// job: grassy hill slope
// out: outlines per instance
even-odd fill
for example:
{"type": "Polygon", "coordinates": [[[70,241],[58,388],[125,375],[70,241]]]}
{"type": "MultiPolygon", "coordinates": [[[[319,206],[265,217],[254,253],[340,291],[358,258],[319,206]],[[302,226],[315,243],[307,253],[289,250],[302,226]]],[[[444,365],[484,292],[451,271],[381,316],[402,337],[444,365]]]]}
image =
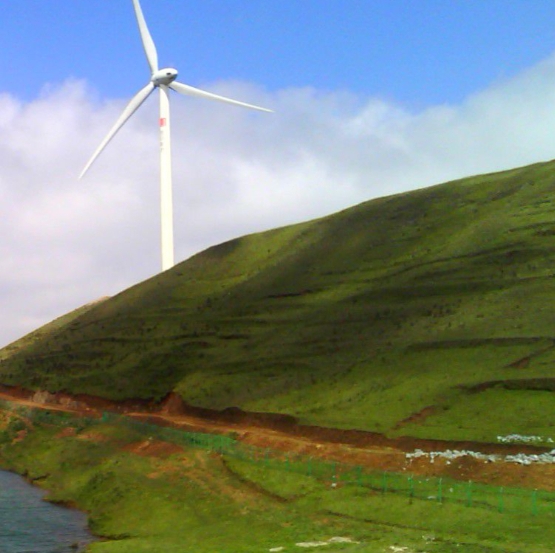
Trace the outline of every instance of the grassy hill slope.
{"type": "Polygon", "coordinates": [[[109,298],[104,297],[86,304],[66,314],[61,316],[12,343],[0,350],[0,362],[12,356],[19,351],[33,346],[34,343],[47,339],[59,329],[69,324],[75,319],[82,315],[99,303],[109,298]]]}
{"type": "Polygon", "coordinates": [[[425,436],[491,440],[498,434],[523,433],[555,437],[548,415],[554,411],[555,317],[551,306],[555,300],[555,161],[493,174],[484,175],[367,202],[322,219],[241,238],[210,248],[168,271],[91,308],[64,324],[50,328],[35,339],[0,352],[0,382],[35,388],[97,394],[113,398],[160,397],[172,389],[192,404],[216,408],[239,406],[245,409],[290,413],[309,423],[425,436]]]}

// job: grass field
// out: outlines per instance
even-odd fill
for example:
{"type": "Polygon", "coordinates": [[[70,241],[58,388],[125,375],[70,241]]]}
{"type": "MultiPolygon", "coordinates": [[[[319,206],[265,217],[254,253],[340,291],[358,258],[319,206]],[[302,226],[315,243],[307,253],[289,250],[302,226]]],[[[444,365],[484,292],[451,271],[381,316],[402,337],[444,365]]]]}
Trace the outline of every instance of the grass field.
{"type": "Polygon", "coordinates": [[[495,504],[483,504],[477,494],[472,507],[449,501],[447,488],[444,502],[376,491],[370,488],[345,484],[332,488],[329,481],[286,470],[274,463],[269,466],[190,447],[180,447],[150,438],[128,426],[98,422],[92,425],[82,419],[58,416],[56,424],[40,422],[28,410],[18,414],[3,412],[0,417],[0,459],[3,466],[25,474],[28,478],[49,490],[49,500],[71,503],[88,512],[92,530],[105,539],[90,546],[90,553],[249,553],[253,552],[319,550],[327,552],[380,553],[394,552],[483,553],[551,552],[555,544],[554,509],[535,513],[507,510],[501,514],[495,504]]]}
{"type": "Polygon", "coordinates": [[[551,306],[555,301],[555,161],[493,174],[479,176],[368,202],[321,219],[232,240],[209,249],[167,271],[112,298],[70,314],[0,352],[0,382],[30,388],[93,394],[117,399],[136,397],[159,399],[173,390],[191,404],[219,409],[235,405],[246,410],[293,414],[303,423],[438,438],[492,440],[498,434],[535,432],[555,439],[549,416],[553,411],[553,365],[555,354],[555,322],[551,306]],[[434,415],[413,424],[414,416],[430,407],[434,415]],[[475,392],[483,383],[499,382],[498,388],[475,392]],[[520,381],[509,390],[503,388],[504,381],[520,381]],[[506,406],[518,406],[518,416],[506,406]],[[493,409],[494,421],[484,416],[493,409]]]}

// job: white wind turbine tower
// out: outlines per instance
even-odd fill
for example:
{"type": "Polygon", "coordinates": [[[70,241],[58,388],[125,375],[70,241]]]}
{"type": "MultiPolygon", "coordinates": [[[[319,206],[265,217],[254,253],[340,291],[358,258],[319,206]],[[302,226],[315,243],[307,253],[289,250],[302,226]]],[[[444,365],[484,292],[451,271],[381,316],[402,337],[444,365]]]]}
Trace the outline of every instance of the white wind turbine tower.
{"type": "Polygon", "coordinates": [[[156,88],[160,90],[160,146],[161,198],[161,229],[162,267],[163,271],[174,266],[172,182],[170,128],[169,88],[181,94],[205,98],[260,111],[271,112],[271,110],[238,101],[204,91],[175,81],[179,72],[173,68],[167,68],[159,69],[157,52],[143,15],[139,0],[133,0],[134,7],[144,49],[151,72],[151,78],[147,85],[143,88],[133,97],[80,174],[79,178],[83,177],[93,163],[110,141],[126,122],[156,88]]]}

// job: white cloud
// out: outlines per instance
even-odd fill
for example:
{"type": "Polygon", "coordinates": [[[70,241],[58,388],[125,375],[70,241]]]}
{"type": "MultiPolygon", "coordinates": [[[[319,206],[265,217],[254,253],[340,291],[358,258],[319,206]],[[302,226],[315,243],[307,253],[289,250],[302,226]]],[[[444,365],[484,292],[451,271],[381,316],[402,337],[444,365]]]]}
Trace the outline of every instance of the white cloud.
{"type": "MultiPolygon", "coordinates": [[[[514,78],[497,84],[457,105],[437,106],[415,114],[377,98],[361,98],[347,92],[325,93],[307,88],[268,93],[246,83],[217,83],[207,89],[275,109],[275,114],[262,114],[204,101],[174,96],[172,106],[176,256],[179,261],[210,245],[244,234],[328,214],[371,198],[478,173],[504,169],[555,157],[555,56],[514,78]]],[[[3,316],[0,322],[0,346],[73,308],[101,296],[111,295],[159,271],[158,143],[156,98],[149,99],[106,149],[82,181],[77,181],[78,174],[125,104],[125,99],[99,103],[83,82],[68,81],[58,86],[47,86],[36,101],[24,103],[6,94],[0,94],[0,301],[3,316]]]]}

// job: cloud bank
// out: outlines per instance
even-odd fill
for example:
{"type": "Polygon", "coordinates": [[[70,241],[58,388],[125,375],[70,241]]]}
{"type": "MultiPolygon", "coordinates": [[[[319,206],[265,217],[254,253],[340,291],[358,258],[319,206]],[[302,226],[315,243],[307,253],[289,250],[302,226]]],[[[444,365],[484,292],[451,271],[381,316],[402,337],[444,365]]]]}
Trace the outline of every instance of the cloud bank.
{"type": "MultiPolygon", "coordinates": [[[[206,84],[205,89],[274,109],[275,114],[265,114],[174,95],[172,109],[176,258],[178,262],[209,246],[242,235],[325,215],[376,197],[430,185],[473,174],[506,169],[555,157],[555,55],[512,79],[499,82],[456,105],[437,106],[415,113],[380,98],[362,98],[348,92],[324,92],[312,89],[288,89],[270,93],[248,83],[230,82],[206,84]]],[[[112,295],[159,272],[159,226],[157,102],[154,94],[109,145],[82,181],[76,180],[81,170],[126,103],[126,99],[100,102],[85,82],[70,81],[46,86],[37,99],[26,104],[7,94],[0,94],[0,301],[0,347],[68,311],[101,296],[112,295]]]]}

